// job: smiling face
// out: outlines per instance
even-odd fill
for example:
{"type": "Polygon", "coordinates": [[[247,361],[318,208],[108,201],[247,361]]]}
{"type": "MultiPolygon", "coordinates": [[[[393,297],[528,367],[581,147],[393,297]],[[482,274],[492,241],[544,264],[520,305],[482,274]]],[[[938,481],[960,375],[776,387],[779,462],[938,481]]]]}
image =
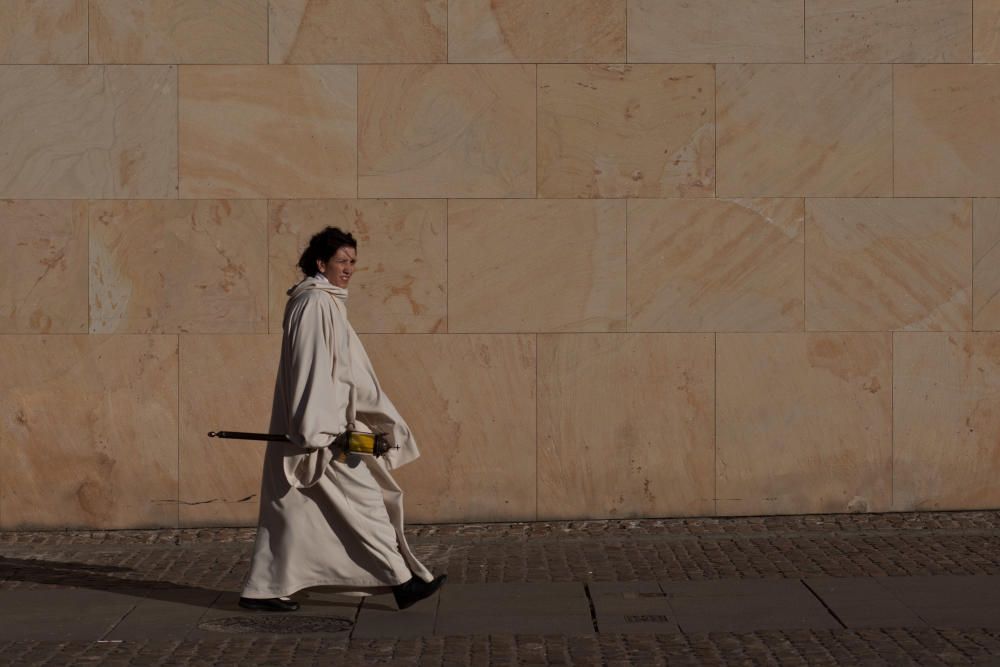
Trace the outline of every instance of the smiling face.
{"type": "Polygon", "coordinates": [[[317,265],[321,273],[333,284],[339,287],[346,288],[354,271],[357,260],[357,254],[355,248],[348,246],[341,246],[327,263],[317,259],[317,265]]]}

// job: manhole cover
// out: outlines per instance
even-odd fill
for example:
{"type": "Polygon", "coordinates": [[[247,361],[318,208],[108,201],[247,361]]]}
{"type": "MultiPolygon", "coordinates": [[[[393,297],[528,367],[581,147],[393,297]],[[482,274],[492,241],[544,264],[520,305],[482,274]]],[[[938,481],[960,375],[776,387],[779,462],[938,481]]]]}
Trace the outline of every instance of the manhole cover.
{"type": "Polygon", "coordinates": [[[353,626],[352,622],[342,618],[319,616],[269,616],[235,616],[208,620],[199,624],[200,629],[215,632],[247,634],[290,634],[333,633],[347,631],[353,626]]]}
{"type": "Polygon", "coordinates": [[[666,615],[625,615],[625,623],[636,623],[659,622],[668,622],[669,620],[666,615]]]}

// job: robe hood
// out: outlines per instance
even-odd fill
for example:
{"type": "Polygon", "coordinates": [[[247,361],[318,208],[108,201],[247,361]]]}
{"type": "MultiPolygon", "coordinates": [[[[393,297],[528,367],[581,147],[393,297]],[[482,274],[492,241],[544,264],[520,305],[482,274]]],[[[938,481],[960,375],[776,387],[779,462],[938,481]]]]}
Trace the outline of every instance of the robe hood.
{"type": "Polygon", "coordinates": [[[304,278],[304,279],[287,290],[286,293],[290,298],[294,298],[308,290],[317,289],[330,293],[346,306],[349,291],[345,288],[342,288],[331,283],[324,276],[318,275],[304,278]]]}

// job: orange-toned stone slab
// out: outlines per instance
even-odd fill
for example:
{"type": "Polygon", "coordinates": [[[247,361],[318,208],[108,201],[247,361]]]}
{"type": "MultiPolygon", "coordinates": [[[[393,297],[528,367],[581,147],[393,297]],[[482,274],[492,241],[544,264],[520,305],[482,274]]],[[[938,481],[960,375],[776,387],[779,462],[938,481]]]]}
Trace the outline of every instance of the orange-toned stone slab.
{"type": "Polygon", "coordinates": [[[4,151],[0,166],[0,198],[141,198],[173,198],[177,196],[177,74],[175,66],[12,65],[0,67],[0,144],[4,151]]]}
{"type": "Polygon", "coordinates": [[[893,469],[894,509],[908,511],[990,508],[1000,506],[1000,488],[996,483],[1000,470],[1000,333],[896,333],[894,340],[894,461],[893,469]]]}
{"type": "Polygon", "coordinates": [[[891,66],[842,64],[809,65],[779,64],[717,65],[718,196],[889,196],[892,191],[892,129],[891,66]]]}
{"type": "Polygon", "coordinates": [[[798,198],[779,199],[735,199],[630,200],[628,219],[628,267],[629,331],[750,331],[803,330],[803,201],[798,198]]]}
{"type": "Polygon", "coordinates": [[[355,272],[349,285],[349,315],[352,326],[359,332],[395,333],[429,333],[445,331],[447,322],[446,275],[446,202],[442,200],[280,200],[269,203],[270,332],[281,333],[288,289],[304,278],[297,264],[311,237],[330,224],[354,235],[358,243],[355,272]]]}
{"type": "Polygon", "coordinates": [[[267,62],[267,0],[91,0],[89,13],[90,35],[90,63],[246,64],[267,62]]]}
{"type": "Polygon", "coordinates": [[[448,251],[448,314],[449,332],[469,332],[604,331],[625,329],[625,202],[570,200],[468,200],[449,202],[448,251]]]}
{"type": "Polygon", "coordinates": [[[353,197],[356,193],[356,67],[347,65],[247,66],[183,66],[180,73],[180,196],[194,198],[221,197],[262,198],[353,197]]]}
{"type": "Polygon", "coordinates": [[[463,0],[450,3],[448,10],[448,58],[450,62],[623,62],[625,58],[626,28],[626,0],[563,0],[545,3],[534,0],[463,0]]]}
{"type": "Polygon", "coordinates": [[[359,134],[358,185],[360,197],[530,197],[535,195],[535,66],[514,64],[492,65],[456,64],[452,65],[364,65],[359,67],[359,134]]]}
{"type": "Polygon", "coordinates": [[[907,63],[930,62],[970,62],[972,50],[972,0],[909,0],[903,3],[892,0],[805,0],[805,37],[807,62],[873,62],[882,63],[903,62],[907,63]]]}
{"type": "Polygon", "coordinates": [[[974,232],[973,245],[974,252],[973,285],[973,329],[978,330],[987,330],[1000,331],[1000,199],[975,199],[973,206],[974,232]]]}
{"type": "Polygon", "coordinates": [[[370,63],[445,62],[447,50],[447,0],[270,0],[270,63],[370,63]]]}
{"type": "Polygon", "coordinates": [[[266,202],[262,201],[190,200],[96,201],[90,204],[90,333],[265,333],[267,326],[266,202]]]}
{"type": "Polygon", "coordinates": [[[975,0],[973,4],[973,41],[974,63],[1000,63],[1000,0],[975,0]]]}
{"type": "Polygon", "coordinates": [[[704,515],[713,513],[714,417],[714,334],[543,334],[538,339],[539,412],[538,417],[538,519],[615,518],[650,516],[704,515]]]}
{"type": "Polygon", "coordinates": [[[891,333],[726,333],[717,335],[717,476],[718,514],[729,515],[886,511],[890,505],[892,429],[892,398],[891,333]]]}
{"type": "Polygon", "coordinates": [[[82,201],[0,200],[0,333],[86,333],[88,325],[88,292],[87,203],[82,201]]]}
{"type": "Polygon", "coordinates": [[[88,62],[87,28],[88,0],[6,0],[0,4],[0,64],[84,64],[88,62]]]}
{"type": "Polygon", "coordinates": [[[714,156],[713,71],[710,65],[539,65],[538,70],[538,158],[539,196],[549,197],[647,197],[712,196],[714,188],[714,156]]]}
{"type": "Polygon", "coordinates": [[[177,526],[177,336],[9,335],[0,337],[0,453],[5,463],[0,470],[0,501],[4,529],[53,528],[156,528],[177,526]]]}
{"type": "Polygon", "coordinates": [[[268,432],[274,387],[281,349],[281,334],[269,336],[257,335],[180,335],[179,479],[180,497],[179,513],[181,526],[226,525],[256,525],[263,458],[267,442],[209,438],[207,432],[220,430],[258,432],[268,432]]]}
{"type": "Polygon", "coordinates": [[[803,3],[799,0],[756,0],[735,2],[727,0],[630,0],[628,8],[628,62],[678,62],[701,63],[724,62],[803,62],[803,3]]]}
{"type": "Polygon", "coordinates": [[[414,432],[422,457],[393,473],[403,490],[407,522],[493,521],[528,520],[535,519],[536,466],[535,437],[535,337],[528,335],[366,335],[361,336],[386,395],[392,400],[414,432]]]}
{"type": "Polygon", "coordinates": [[[1000,67],[989,65],[897,65],[894,69],[894,193],[898,196],[957,196],[1000,197],[1000,105],[996,102],[1000,93],[1000,67]]]}
{"type": "Polygon", "coordinates": [[[877,198],[833,198],[806,200],[806,329],[817,331],[836,330],[970,330],[972,322],[972,201],[963,199],[877,198]]]}

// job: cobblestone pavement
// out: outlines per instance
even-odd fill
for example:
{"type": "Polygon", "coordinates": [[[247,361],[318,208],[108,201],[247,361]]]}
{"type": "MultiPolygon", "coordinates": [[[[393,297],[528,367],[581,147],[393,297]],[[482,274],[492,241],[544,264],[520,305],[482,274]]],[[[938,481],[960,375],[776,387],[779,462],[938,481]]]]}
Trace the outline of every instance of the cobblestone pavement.
{"type": "MultiPolygon", "coordinates": [[[[411,526],[407,534],[416,553],[433,571],[449,573],[449,583],[613,582],[935,575],[1000,575],[1000,511],[556,522],[411,526]]],[[[0,640],[0,664],[123,664],[203,665],[214,664],[401,664],[412,665],[507,664],[745,664],[1000,665],[1000,629],[994,628],[883,628],[688,634],[594,634],[581,637],[506,635],[359,640],[343,637],[275,636],[171,641],[153,640],[112,642],[0,640]]],[[[0,532],[0,591],[74,587],[98,590],[145,589],[197,589],[238,592],[247,565],[254,529],[221,528],[123,531],[0,532]]]]}

